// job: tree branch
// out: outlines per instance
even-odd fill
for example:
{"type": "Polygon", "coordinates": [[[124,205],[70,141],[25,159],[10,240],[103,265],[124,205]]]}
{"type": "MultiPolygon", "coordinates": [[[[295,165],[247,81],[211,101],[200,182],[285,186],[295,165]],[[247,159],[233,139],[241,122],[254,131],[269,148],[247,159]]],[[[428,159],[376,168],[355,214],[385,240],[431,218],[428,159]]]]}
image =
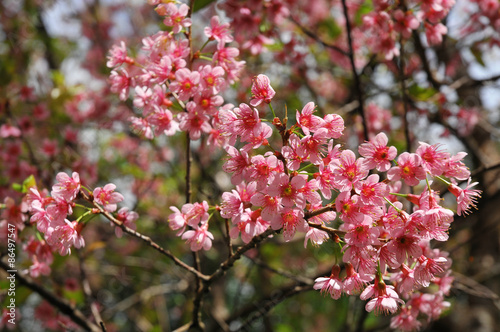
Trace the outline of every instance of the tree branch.
{"type": "Polygon", "coordinates": [[[319,38],[316,34],[301,25],[296,19],[291,16],[289,18],[296,26],[300,28],[301,31],[309,37],[313,39],[318,42],[325,47],[333,50],[345,56],[349,56],[349,53],[348,53],[342,49],[335,45],[327,43],[319,38]]]}
{"type": "Polygon", "coordinates": [[[190,272],[199,278],[203,280],[208,280],[209,276],[205,275],[194,268],[188,265],[179,259],[175,256],[169,251],[163,248],[155,242],[149,237],[142,234],[126,226],[119,220],[115,218],[112,214],[105,210],[98,204],[91,199],[84,191],[80,191],[84,199],[92,203],[94,207],[98,209],[99,213],[105,216],[109,220],[116,226],[122,229],[124,232],[137,238],[148,244],[148,245],[169,258],[177,265],[186,270],[190,272]]]}
{"type": "Polygon", "coordinates": [[[355,62],[353,44],[352,39],[351,26],[349,18],[348,9],[346,4],[346,0],[342,0],[342,5],[344,13],[346,27],[347,39],[349,47],[349,51],[348,55],[350,62],[354,80],[354,86],[359,104],[359,111],[362,121],[364,138],[367,142],[369,140],[368,129],[365,116],[363,91],[359,76],[356,69],[355,62]]]}
{"type": "MultiPolygon", "coordinates": [[[[83,328],[88,331],[97,332],[102,332],[101,328],[88,320],[84,314],[64,300],[57,297],[47,290],[33,281],[32,279],[19,273],[16,273],[16,280],[33,291],[37,293],[44,299],[53,306],[59,309],[62,313],[70,318],[74,322],[83,328]]],[[[0,268],[6,271],[10,270],[7,264],[0,260],[0,268]]]]}

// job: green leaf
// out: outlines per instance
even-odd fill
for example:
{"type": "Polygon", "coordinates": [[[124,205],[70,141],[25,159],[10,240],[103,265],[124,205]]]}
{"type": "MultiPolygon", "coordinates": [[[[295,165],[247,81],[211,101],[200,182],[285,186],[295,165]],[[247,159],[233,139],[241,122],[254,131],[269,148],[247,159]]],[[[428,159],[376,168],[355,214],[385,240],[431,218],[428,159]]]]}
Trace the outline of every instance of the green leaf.
{"type": "Polygon", "coordinates": [[[24,180],[23,185],[23,192],[27,192],[31,187],[36,187],[36,181],[34,176],[32,175],[29,176],[29,177],[24,180]]]}
{"type": "Polygon", "coordinates": [[[422,101],[426,101],[427,100],[436,94],[436,90],[431,87],[427,87],[425,88],[415,84],[416,85],[413,85],[408,89],[410,94],[417,99],[422,101]]]}
{"type": "Polygon", "coordinates": [[[486,65],[483,60],[482,58],[483,52],[476,46],[472,46],[470,49],[472,53],[476,60],[481,66],[486,67],[486,65]]]}
{"type": "Polygon", "coordinates": [[[328,18],[318,24],[318,32],[321,34],[326,34],[332,40],[336,39],[342,32],[342,30],[333,18],[328,18]]]}
{"type": "Polygon", "coordinates": [[[22,184],[14,183],[12,184],[12,188],[16,191],[21,193],[26,194],[31,187],[36,187],[36,181],[34,176],[32,175],[31,175],[25,179],[22,184]]]}
{"type": "Polygon", "coordinates": [[[22,193],[22,185],[17,183],[13,183],[12,186],[13,189],[18,192],[22,193]]]}
{"type": "Polygon", "coordinates": [[[199,0],[195,1],[195,2],[193,11],[196,12],[207,6],[213,2],[215,2],[215,0],[199,0]]]}

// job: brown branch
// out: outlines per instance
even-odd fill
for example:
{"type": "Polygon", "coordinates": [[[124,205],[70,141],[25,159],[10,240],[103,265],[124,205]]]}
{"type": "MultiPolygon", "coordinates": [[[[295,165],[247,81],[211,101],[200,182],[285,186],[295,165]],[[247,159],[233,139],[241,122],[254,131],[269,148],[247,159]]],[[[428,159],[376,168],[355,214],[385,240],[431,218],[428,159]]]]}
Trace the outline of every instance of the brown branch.
{"type": "Polygon", "coordinates": [[[288,298],[306,291],[309,291],[313,289],[313,285],[305,285],[300,283],[296,283],[276,290],[259,301],[252,303],[231,315],[226,321],[229,323],[243,317],[248,317],[239,328],[237,331],[248,331],[245,329],[256,320],[268,314],[271,309],[288,298]]]}
{"type": "Polygon", "coordinates": [[[229,220],[227,219],[225,219],[225,228],[226,232],[228,249],[228,254],[230,258],[233,254],[232,241],[230,236],[230,232],[229,227],[230,229],[229,220]]]}
{"type": "MultiPolygon", "coordinates": [[[[102,332],[101,328],[90,321],[87,318],[83,313],[70,304],[64,300],[57,297],[53,294],[44,288],[40,285],[36,283],[29,277],[22,274],[18,272],[15,277],[20,284],[25,286],[37,293],[44,299],[53,306],[59,309],[62,313],[70,318],[74,322],[80,326],[84,329],[88,331],[97,332],[102,332]]],[[[4,262],[0,260],[0,268],[6,271],[11,270],[4,262]]]]}
{"type": "Polygon", "coordinates": [[[126,226],[119,220],[115,218],[112,214],[105,210],[98,204],[91,199],[84,191],[80,191],[84,199],[92,203],[94,207],[98,208],[99,213],[106,217],[109,220],[116,226],[122,229],[124,232],[137,238],[148,244],[148,245],[169,258],[177,265],[186,270],[190,272],[199,278],[203,280],[208,280],[209,276],[205,275],[194,268],[188,265],[179,259],[175,256],[169,251],[163,248],[155,242],[149,237],[142,234],[126,226]]]}
{"type": "Polygon", "coordinates": [[[265,262],[257,258],[248,258],[256,265],[260,267],[268,270],[274,273],[287,278],[295,281],[297,284],[312,285],[314,284],[314,280],[310,278],[303,277],[298,275],[295,275],[282,269],[272,267],[265,262]]]}
{"type": "Polygon", "coordinates": [[[310,227],[316,228],[318,229],[328,233],[332,238],[332,239],[336,241],[339,237],[345,235],[345,232],[322,225],[313,223],[308,221],[309,228],[310,227]]]}
{"type": "Polygon", "coordinates": [[[413,38],[415,46],[417,53],[419,56],[422,63],[423,67],[424,70],[427,75],[428,80],[434,88],[434,89],[439,90],[441,86],[442,85],[444,85],[436,79],[433,74],[430,67],[429,61],[425,52],[425,49],[422,44],[419,33],[417,31],[413,31],[413,38]]]}
{"type": "Polygon", "coordinates": [[[115,315],[117,312],[121,312],[125,311],[134,305],[142,301],[147,301],[151,298],[157,296],[177,292],[181,293],[187,290],[189,286],[187,281],[181,280],[173,285],[169,283],[165,284],[155,285],[142,290],[122,300],[113,306],[108,308],[103,312],[103,316],[107,317],[108,319],[115,315]]]}
{"type": "Polygon", "coordinates": [[[227,260],[220,264],[219,268],[215,272],[211,274],[208,281],[206,284],[210,283],[224,275],[227,270],[234,265],[234,264],[244,253],[253,248],[259,243],[266,239],[270,235],[274,234],[276,231],[269,227],[265,232],[252,238],[250,242],[241,247],[231,256],[227,260]]]}
{"type": "Polygon", "coordinates": [[[309,37],[313,39],[325,47],[333,50],[345,56],[350,56],[347,52],[335,45],[327,43],[321,39],[313,32],[302,26],[296,19],[291,16],[288,18],[305,34],[309,37]]]}
{"type": "Polygon", "coordinates": [[[304,217],[306,220],[315,216],[317,216],[327,212],[334,211],[336,210],[334,204],[329,204],[317,210],[311,211],[306,211],[304,217]]]}
{"type": "Polygon", "coordinates": [[[354,52],[352,38],[351,26],[349,18],[348,9],[346,4],[346,0],[341,0],[344,13],[346,29],[348,45],[349,45],[349,51],[348,55],[350,62],[354,80],[354,88],[356,92],[359,105],[359,111],[362,121],[364,138],[367,142],[369,140],[368,129],[365,116],[363,91],[359,75],[358,75],[355,64],[354,52]]]}
{"type": "Polygon", "coordinates": [[[401,47],[399,59],[399,66],[396,62],[396,64],[399,70],[399,74],[401,94],[401,98],[403,102],[404,115],[403,118],[404,128],[404,132],[406,144],[406,151],[409,152],[411,151],[411,139],[410,135],[408,118],[409,108],[409,99],[407,94],[406,81],[405,67],[404,54],[404,44],[402,36],[400,38],[400,43],[401,47]]]}
{"type": "Polygon", "coordinates": [[[80,272],[82,287],[86,300],[89,304],[91,311],[96,323],[100,325],[103,332],[107,331],[101,316],[92,292],[85,269],[84,264],[84,258],[81,252],[82,251],[78,251],[79,264],[80,272]]]}

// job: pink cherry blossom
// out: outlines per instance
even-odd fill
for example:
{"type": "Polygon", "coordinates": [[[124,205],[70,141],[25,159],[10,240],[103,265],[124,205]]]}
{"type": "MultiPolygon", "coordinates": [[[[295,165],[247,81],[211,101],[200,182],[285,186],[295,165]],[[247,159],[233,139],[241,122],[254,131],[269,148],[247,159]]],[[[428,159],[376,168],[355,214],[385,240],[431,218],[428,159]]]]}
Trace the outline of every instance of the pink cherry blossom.
{"type": "Polygon", "coordinates": [[[108,60],[106,64],[106,66],[110,68],[117,67],[125,63],[129,63],[130,64],[134,62],[133,58],[128,57],[127,52],[126,46],[124,41],[121,41],[119,46],[114,44],[110,51],[110,55],[108,56],[108,60]]]}
{"type": "Polygon", "coordinates": [[[170,209],[175,213],[173,213],[168,216],[168,220],[169,226],[172,230],[179,230],[179,232],[177,232],[176,236],[179,236],[183,234],[187,225],[186,215],[180,211],[177,207],[171,206],[170,209]]]}
{"type": "Polygon", "coordinates": [[[128,98],[129,94],[129,89],[131,85],[131,79],[128,73],[125,69],[120,69],[117,71],[115,70],[111,71],[111,74],[109,78],[111,84],[110,88],[111,92],[118,93],[120,100],[124,101],[128,98]]]}
{"type": "Polygon", "coordinates": [[[278,216],[280,212],[283,208],[283,204],[281,203],[282,199],[279,197],[274,197],[258,192],[251,197],[251,202],[254,206],[258,206],[262,207],[261,215],[263,219],[270,222],[278,216]]]}
{"type": "Polygon", "coordinates": [[[347,262],[345,264],[346,273],[346,277],[343,281],[343,290],[346,294],[351,295],[359,294],[366,284],[370,282],[373,278],[367,275],[362,275],[355,271],[353,265],[347,262]]]}
{"type": "Polygon", "coordinates": [[[305,179],[300,176],[296,176],[290,179],[288,175],[279,172],[272,182],[269,186],[267,191],[270,196],[275,197],[281,197],[282,203],[285,207],[291,207],[296,206],[303,209],[305,208],[306,203],[304,195],[299,191],[304,187],[306,183],[305,179]]]}
{"type": "Polygon", "coordinates": [[[334,114],[327,114],[326,116],[325,114],[323,128],[327,129],[328,133],[328,137],[330,137],[336,139],[341,137],[345,128],[343,119],[340,115],[334,114]]]}
{"type": "Polygon", "coordinates": [[[290,208],[284,207],[271,221],[271,225],[272,229],[276,230],[283,229],[283,234],[285,241],[290,241],[293,237],[297,231],[306,232],[308,228],[307,224],[304,218],[304,213],[302,209],[290,208]]]}
{"type": "Polygon", "coordinates": [[[363,178],[368,175],[368,169],[364,165],[364,158],[356,159],[355,153],[350,150],[345,150],[341,152],[339,159],[333,160],[331,163],[333,169],[336,188],[342,191],[348,190],[352,189],[355,184],[363,178]]]}
{"type": "Polygon", "coordinates": [[[388,140],[387,136],[383,133],[379,133],[369,142],[361,144],[359,148],[359,153],[365,158],[365,162],[366,166],[370,169],[376,169],[381,172],[386,172],[391,166],[391,161],[396,157],[397,153],[396,148],[392,146],[390,147],[387,146],[388,140]]]}
{"type": "Polygon", "coordinates": [[[333,299],[339,299],[342,294],[343,285],[341,280],[339,278],[340,270],[340,266],[334,264],[330,277],[320,277],[315,279],[315,283],[313,287],[316,290],[320,290],[322,294],[329,293],[333,299]]]}
{"type": "Polygon", "coordinates": [[[450,178],[452,177],[461,180],[467,180],[470,176],[470,172],[466,166],[462,161],[464,157],[468,154],[464,152],[460,152],[456,155],[452,156],[448,159],[443,175],[450,178]]]}
{"type": "Polygon", "coordinates": [[[363,300],[366,300],[372,298],[366,305],[365,308],[368,312],[375,311],[376,315],[383,313],[389,313],[394,314],[398,309],[398,305],[404,303],[399,297],[395,290],[393,286],[388,286],[382,281],[375,279],[375,283],[373,285],[369,285],[362,293],[359,297],[363,300]]]}
{"type": "Polygon", "coordinates": [[[198,90],[198,87],[200,83],[200,73],[196,71],[193,72],[186,68],[181,68],[175,72],[175,81],[170,84],[170,88],[173,92],[178,94],[179,99],[183,101],[187,101],[191,97],[193,97],[198,90]]]}
{"type": "MultiPolygon", "coordinates": [[[[122,222],[124,226],[125,226],[133,230],[136,230],[137,226],[135,222],[139,217],[139,216],[136,212],[132,211],[130,211],[127,207],[123,207],[119,210],[118,210],[116,218],[122,222]]],[[[115,235],[119,238],[121,238],[123,234],[123,230],[119,227],[115,227],[115,235]]]]}
{"type": "Polygon", "coordinates": [[[179,127],[180,129],[189,133],[190,139],[194,140],[198,140],[201,136],[201,132],[208,133],[212,130],[209,120],[209,117],[198,110],[194,102],[190,102],[186,105],[187,111],[179,114],[178,114],[177,118],[179,122],[179,127]]]}
{"type": "Polygon", "coordinates": [[[135,117],[130,117],[128,120],[130,121],[130,125],[133,131],[138,135],[145,138],[150,140],[154,138],[153,131],[153,129],[147,119],[143,118],[135,117]]]}
{"type": "Polygon", "coordinates": [[[231,24],[227,23],[221,24],[218,15],[213,15],[210,21],[210,27],[204,27],[204,33],[209,39],[218,41],[221,48],[226,43],[233,41],[233,37],[229,29],[230,25],[231,24]]]}
{"type": "Polygon", "coordinates": [[[301,128],[305,135],[309,135],[311,131],[315,131],[320,128],[325,126],[325,120],[313,114],[315,111],[315,104],[312,102],[310,102],[305,105],[300,113],[298,111],[296,116],[297,120],[297,123],[301,128]]]}
{"type": "Polygon", "coordinates": [[[259,105],[263,102],[269,104],[271,100],[275,95],[275,90],[271,87],[269,78],[266,75],[260,74],[254,78],[251,90],[253,99],[250,101],[250,105],[255,107],[259,105]]]}
{"type": "Polygon", "coordinates": [[[426,174],[425,170],[421,167],[421,158],[416,154],[412,154],[405,152],[399,156],[397,161],[399,165],[390,169],[387,174],[389,180],[393,181],[398,180],[402,178],[407,185],[414,186],[418,184],[422,180],[426,178],[426,174]]]}
{"type": "Polygon", "coordinates": [[[192,251],[198,251],[202,249],[202,248],[206,251],[210,249],[212,245],[212,241],[214,238],[212,233],[208,231],[208,223],[194,229],[186,231],[182,236],[182,240],[187,240],[186,243],[189,244],[192,251]]]}
{"type": "Polygon", "coordinates": [[[470,189],[479,183],[475,182],[476,183],[470,183],[471,179],[469,178],[466,188],[463,189],[454,184],[449,184],[448,189],[457,199],[457,214],[461,215],[462,213],[467,214],[469,213],[471,207],[476,207],[477,199],[481,198],[481,191],[476,189],[470,189]]]}
{"type": "Polygon", "coordinates": [[[75,222],[71,222],[66,219],[64,224],[56,227],[52,233],[46,238],[47,242],[54,250],[58,251],[60,255],[66,255],[71,253],[71,247],[81,248],[85,245],[84,238],[76,231],[77,223],[75,222]]]}
{"type": "Polygon", "coordinates": [[[116,186],[115,184],[109,183],[104,186],[103,188],[99,187],[95,188],[93,192],[94,201],[99,204],[102,205],[105,210],[109,212],[114,212],[117,208],[117,203],[121,202],[124,198],[122,194],[115,192],[116,186]]]}
{"type": "Polygon", "coordinates": [[[154,134],[158,136],[163,133],[167,136],[172,136],[179,130],[179,126],[178,122],[174,121],[172,113],[168,109],[160,108],[155,105],[154,111],[147,119],[148,123],[156,127],[154,129],[154,134]]]}
{"type": "Polygon", "coordinates": [[[357,194],[359,194],[361,202],[371,205],[381,205],[385,203],[384,198],[390,193],[387,186],[384,182],[379,182],[379,178],[380,178],[378,174],[372,174],[362,181],[357,182],[354,187],[357,194]]]}
{"type": "Polygon", "coordinates": [[[19,128],[8,123],[6,124],[2,124],[0,127],[0,136],[1,138],[14,137],[20,137],[21,135],[21,131],[19,128]]]}
{"type": "Polygon", "coordinates": [[[191,26],[191,18],[186,17],[189,12],[189,8],[186,4],[182,4],[178,7],[173,3],[159,4],[156,10],[159,15],[165,16],[163,23],[167,26],[171,26],[174,33],[179,33],[183,28],[191,26]]]}
{"type": "Polygon", "coordinates": [[[78,172],[73,172],[71,177],[63,172],[59,172],[56,176],[57,183],[53,185],[51,195],[55,198],[59,198],[67,201],[71,201],[75,199],[80,190],[80,178],[78,172]]]}
{"type": "Polygon", "coordinates": [[[416,151],[416,152],[421,158],[423,168],[432,175],[437,176],[442,174],[447,164],[447,160],[449,159],[449,153],[439,150],[439,145],[430,145],[423,142],[419,142],[419,146],[416,151]]]}
{"type": "Polygon", "coordinates": [[[198,71],[200,74],[201,79],[200,81],[202,89],[207,89],[213,94],[219,93],[225,82],[224,79],[224,70],[222,67],[218,66],[213,67],[209,65],[199,68],[198,71]]]}

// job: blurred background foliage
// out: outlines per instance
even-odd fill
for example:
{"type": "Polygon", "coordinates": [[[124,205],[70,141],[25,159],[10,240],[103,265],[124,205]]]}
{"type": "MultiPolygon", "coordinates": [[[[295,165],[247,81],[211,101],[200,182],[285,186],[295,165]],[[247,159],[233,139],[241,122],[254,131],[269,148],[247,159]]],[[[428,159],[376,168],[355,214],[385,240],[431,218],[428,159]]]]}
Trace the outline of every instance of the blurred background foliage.
{"type": "MultiPolygon", "coordinates": [[[[167,225],[170,205],[180,207],[185,201],[185,136],[144,140],[129,128],[128,117],[139,112],[130,102],[120,102],[109,90],[106,56],[111,45],[125,39],[132,53],[138,53],[143,37],[165,28],[151,6],[142,1],[85,0],[1,0],[0,9],[0,124],[21,128],[21,136],[0,138],[0,199],[13,198],[19,211],[22,196],[11,187],[34,174],[39,188],[50,189],[58,172],[78,171],[84,185],[91,188],[113,181],[125,196],[124,204],[138,213],[137,229],[191,265],[194,256],[167,225]]],[[[443,249],[450,252],[456,279],[452,292],[452,307],[441,319],[428,327],[428,331],[496,331],[500,325],[500,305],[499,180],[499,67],[498,27],[490,23],[461,38],[460,33],[477,4],[459,0],[446,20],[450,34],[433,48],[422,42],[418,31],[404,43],[402,59],[387,60],[358,44],[357,52],[370,133],[385,131],[400,152],[422,140],[432,144],[439,143],[452,152],[466,151],[468,164],[484,192],[477,211],[467,218],[457,217],[443,249]],[[399,82],[403,64],[410,111],[405,115],[399,82]],[[404,116],[409,122],[410,137],[405,136],[404,116]]],[[[248,253],[214,285],[203,303],[202,314],[208,331],[235,330],[243,326],[246,331],[387,331],[389,318],[365,313],[364,302],[351,296],[334,301],[312,291],[311,279],[328,274],[333,264],[342,262],[338,246],[331,242],[304,250],[303,237],[285,243],[279,234],[248,253]]],[[[35,283],[64,299],[90,317],[89,299],[81,284],[83,268],[108,331],[172,331],[190,321],[194,291],[192,276],[129,235],[118,239],[108,221],[95,218],[82,231],[87,245],[70,256],[55,255],[51,276],[41,276],[35,283]]],[[[281,117],[287,108],[290,123],[294,123],[295,111],[313,99],[319,106],[319,114],[336,113],[344,117],[347,129],[341,142],[354,150],[362,140],[362,129],[352,74],[347,62],[329,44],[346,47],[340,1],[287,1],[293,18],[278,22],[269,16],[260,17],[260,32],[274,38],[258,56],[244,49],[239,57],[247,62],[244,76],[225,96],[226,103],[248,102],[252,76],[261,73],[268,75],[277,94],[273,104],[281,117]]],[[[229,178],[220,168],[225,152],[207,147],[204,137],[193,144],[193,201],[205,200],[217,205],[222,192],[231,189],[229,178]]],[[[19,284],[15,293],[20,317],[17,331],[79,330],[77,326],[38,294],[19,284]]],[[[193,30],[195,48],[203,45],[202,29],[215,12],[231,22],[231,12],[222,13],[227,1],[196,1],[193,30]]],[[[216,239],[213,250],[201,253],[201,270],[211,274],[227,256],[223,219],[219,219],[213,230],[216,239]]],[[[19,233],[16,264],[21,272],[31,265],[22,245],[36,233],[26,220],[27,227],[19,233]]],[[[353,24],[361,31],[362,17],[374,9],[371,1],[352,1],[353,24]]],[[[5,305],[7,282],[2,273],[0,300],[5,305]]],[[[249,7],[270,6],[281,1],[257,1],[249,7]]],[[[3,209],[1,220],[13,212],[3,209]]],[[[0,234],[5,235],[6,224],[1,224],[0,234]]]]}

